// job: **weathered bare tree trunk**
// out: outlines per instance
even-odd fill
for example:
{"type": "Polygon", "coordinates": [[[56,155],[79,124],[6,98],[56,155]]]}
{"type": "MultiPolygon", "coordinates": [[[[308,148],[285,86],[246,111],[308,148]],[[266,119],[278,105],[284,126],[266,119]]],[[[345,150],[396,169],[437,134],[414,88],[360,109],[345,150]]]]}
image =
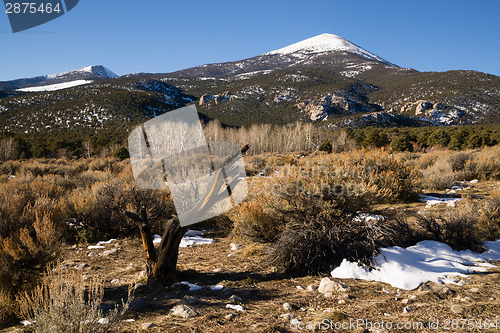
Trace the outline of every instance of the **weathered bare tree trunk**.
{"type": "MultiPolygon", "coordinates": [[[[148,221],[148,216],[146,207],[142,207],[140,211],[140,215],[130,212],[125,212],[126,216],[135,222],[140,229],[143,245],[147,258],[147,274],[149,286],[164,285],[170,285],[175,281],[175,277],[179,248],[182,237],[187,231],[187,227],[181,227],[178,217],[174,216],[165,223],[165,229],[159,247],[155,248],[153,241],[153,236],[148,221]]],[[[233,162],[238,153],[227,159],[216,172],[214,179],[214,183],[204,198],[189,211],[184,215],[193,217],[203,212],[206,207],[217,203],[222,198],[219,194],[221,186],[225,186],[225,191],[231,191],[231,184],[228,184],[224,181],[218,182],[219,177],[226,177],[224,167],[233,162]],[[220,187],[215,185],[221,183],[220,187]]],[[[243,155],[249,148],[249,144],[240,149],[243,155]]]]}
{"type": "Polygon", "coordinates": [[[153,238],[149,224],[146,210],[144,206],[141,210],[141,216],[130,212],[124,213],[137,224],[140,230],[143,245],[147,258],[146,270],[148,279],[148,285],[152,286],[159,285],[171,285],[175,280],[175,276],[180,242],[187,229],[180,226],[177,216],[174,216],[165,223],[165,228],[160,245],[156,249],[153,243],[153,238]]]}

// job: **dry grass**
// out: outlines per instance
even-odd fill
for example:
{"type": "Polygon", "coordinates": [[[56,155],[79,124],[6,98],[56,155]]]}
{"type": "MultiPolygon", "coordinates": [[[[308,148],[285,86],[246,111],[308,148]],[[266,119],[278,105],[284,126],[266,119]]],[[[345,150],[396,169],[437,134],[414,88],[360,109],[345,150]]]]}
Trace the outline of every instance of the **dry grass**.
{"type": "MultiPolygon", "coordinates": [[[[353,226],[348,224],[350,215],[359,210],[367,211],[380,204],[393,206],[412,201],[422,188],[443,189],[458,180],[478,179],[482,181],[500,179],[500,146],[467,152],[433,151],[426,153],[403,153],[393,154],[380,150],[365,151],[359,150],[337,154],[313,153],[291,153],[272,156],[268,154],[245,158],[250,164],[247,168],[257,175],[262,171],[267,177],[249,177],[250,192],[246,201],[226,215],[232,220],[233,236],[274,244],[283,251],[287,248],[278,244],[306,244],[302,249],[333,254],[329,249],[314,249],[307,245],[321,235],[321,230],[342,230],[345,240],[355,235],[358,245],[369,244],[350,259],[367,258],[382,242],[375,244],[367,226],[353,226]],[[291,236],[304,236],[299,243],[290,242],[291,236]],[[342,209],[330,206],[337,201],[342,202],[342,209]],[[303,202],[293,201],[301,197],[303,202]],[[282,236],[283,242],[277,242],[282,236]]],[[[172,200],[166,192],[140,190],[134,187],[129,162],[110,158],[71,161],[63,159],[51,160],[7,161],[0,164],[0,285],[0,306],[5,314],[12,313],[16,306],[12,301],[12,292],[25,291],[33,288],[41,271],[55,258],[62,241],[92,241],[104,238],[120,238],[137,233],[136,228],[125,219],[121,212],[146,205],[153,220],[156,233],[160,230],[162,221],[173,212],[172,200]],[[68,222],[74,223],[77,227],[68,227],[68,222]]],[[[451,231],[458,226],[467,226],[460,235],[449,233],[443,238],[462,246],[478,231],[480,240],[500,238],[500,196],[497,189],[486,200],[468,200],[456,208],[437,213],[432,217],[451,231]],[[462,211],[460,219],[450,216],[462,211]]],[[[260,244],[256,249],[249,247],[241,252],[246,261],[258,257],[262,262],[265,245],[260,244]]],[[[419,238],[418,231],[408,227],[407,221],[403,220],[399,226],[389,225],[391,229],[419,238]]],[[[301,247],[297,245],[286,254],[287,258],[301,247]]],[[[384,246],[391,245],[390,239],[385,238],[384,246]]],[[[325,236],[324,244],[333,239],[325,236]]],[[[348,256],[340,253],[334,257],[348,256]]],[[[295,262],[287,259],[282,262],[295,262]]],[[[400,237],[402,243],[406,237],[400,237]]]]}
{"type": "Polygon", "coordinates": [[[456,180],[467,181],[474,179],[485,180],[500,180],[500,146],[486,147],[480,150],[476,150],[457,152],[446,150],[439,150],[426,153],[411,154],[415,157],[406,162],[422,171],[424,188],[439,190],[451,187],[456,180]]]}
{"type": "Polygon", "coordinates": [[[57,266],[49,266],[49,270],[44,276],[42,284],[35,287],[33,291],[23,293],[18,299],[20,317],[32,323],[27,328],[29,332],[42,333],[50,332],[77,333],[108,332],[111,326],[117,322],[120,314],[117,307],[108,313],[104,313],[101,307],[104,294],[104,280],[95,277],[85,282],[81,272],[67,269],[55,268],[57,266]]]}

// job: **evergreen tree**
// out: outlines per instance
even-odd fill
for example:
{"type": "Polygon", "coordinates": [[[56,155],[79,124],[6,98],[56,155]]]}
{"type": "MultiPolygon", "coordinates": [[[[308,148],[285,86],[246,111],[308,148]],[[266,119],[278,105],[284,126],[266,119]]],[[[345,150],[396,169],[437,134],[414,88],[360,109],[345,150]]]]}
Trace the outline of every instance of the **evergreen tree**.
{"type": "Polygon", "coordinates": [[[324,151],[330,153],[332,152],[332,146],[328,139],[324,139],[324,140],[318,149],[320,151],[324,151]]]}

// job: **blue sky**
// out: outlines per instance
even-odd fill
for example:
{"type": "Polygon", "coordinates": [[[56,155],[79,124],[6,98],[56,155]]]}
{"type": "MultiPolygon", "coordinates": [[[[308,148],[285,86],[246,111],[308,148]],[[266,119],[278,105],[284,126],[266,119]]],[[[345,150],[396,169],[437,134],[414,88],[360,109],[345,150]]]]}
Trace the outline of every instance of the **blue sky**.
{"type": "Polygon", "coordinates": [[[325,32],[338,35],[398,65],[424,71],[441,71],[455,69],[473,69],[500,76],[500,19],[500,0],[453,1],[441,0],[331,1],[233,1],[107,0],[80,0],[79,4],[67,14],[46,24],[26,31],[13,34],[2,5],[0,15],[0,81],[60,72],[101,63],[120,75],[137,72],[169,72],[201,64],[243,59],[267,52],[325,32]]]}

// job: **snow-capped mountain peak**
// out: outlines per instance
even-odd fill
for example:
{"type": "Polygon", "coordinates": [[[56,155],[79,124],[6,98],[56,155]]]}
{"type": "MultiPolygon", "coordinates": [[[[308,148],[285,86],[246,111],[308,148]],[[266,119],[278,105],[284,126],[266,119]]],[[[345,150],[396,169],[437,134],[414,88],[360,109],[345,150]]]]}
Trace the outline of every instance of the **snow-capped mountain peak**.
{"type": "Polygon", "coordinates": [[[266,53],[264,55],[282,55],[305,54],[309,55],[330,52],[342,52],[353,53],[369,60],[372,60],[387,63],[387,61],[337,35],[326,33],[318,35],[291,45],[266,53]]]}
{"type": "Polygon", "coordinates": [[[32,92],[37,91],[50,91],[57,90],[94,82],[118,77],[118,75],[102,65],[94,65],[78,69],[59,73],[28,78],[0,82],[0,88],[11,90],[28,91],[32,92]]]}
{"type": "Polygon", "coordinates": [[[47,78],[50,79],[56,78],[69,75],[70,74],[92,74],[100,77],[107,78],[115,78],[119,76],[104,66],[100,65],[92,65],[94,66],[89,66],[82,68],[70,71],[55,74],[47,75],[47,78]]]}

